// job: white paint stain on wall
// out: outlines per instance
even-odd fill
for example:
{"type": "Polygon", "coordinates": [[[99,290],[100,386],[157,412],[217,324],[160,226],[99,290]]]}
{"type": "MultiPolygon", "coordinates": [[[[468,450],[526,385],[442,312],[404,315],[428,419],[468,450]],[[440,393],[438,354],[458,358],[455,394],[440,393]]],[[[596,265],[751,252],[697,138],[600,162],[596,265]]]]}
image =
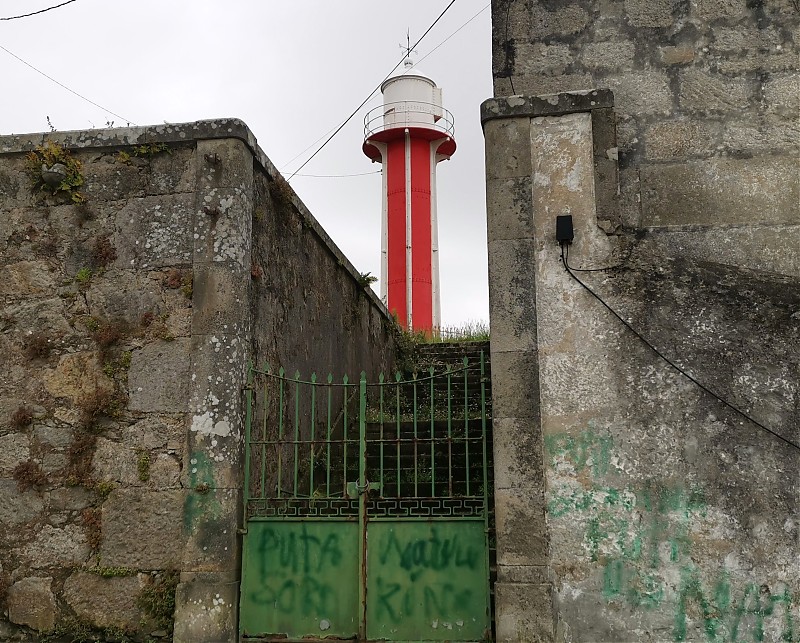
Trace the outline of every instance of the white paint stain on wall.
{"type": "Polygon", "coordinates": [[[207,411],[200,415],[194,415],[192,420],[191,431],[197,432],[206,435],[228,436],[231,432],[231,425],[226,416],[219,420],[215,420],[214,416],[211,411],[207,411]]]}

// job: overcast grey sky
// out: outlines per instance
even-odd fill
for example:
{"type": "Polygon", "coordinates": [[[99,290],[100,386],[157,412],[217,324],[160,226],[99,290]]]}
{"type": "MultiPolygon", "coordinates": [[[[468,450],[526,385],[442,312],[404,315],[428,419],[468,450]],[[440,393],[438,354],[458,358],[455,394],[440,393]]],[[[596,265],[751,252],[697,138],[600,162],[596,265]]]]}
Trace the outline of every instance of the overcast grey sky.
{"type": "MultiPolygon", "coordinates": [[[[413,44],[448,4],[450,0],[408,0],[402,4],[381,0],[78,0],[61,8],[20,20],[0,21],[0,45],[77,92],[121,116],[124,120],[79,99],[0,49],[3,94],[0,110],[0,134],[48,131],[47,116],[57,130],[101,128],[109,121],[147,125],[234,116],[246,122],[271,160],[288,177],[316,148],[302,152],[340,124],[401,58],[407,29],[413,44]]],[[[454,114],[458,149],[452,160],[438,164],[438,194],[443,326],[488,318],[483,138],[479,122],[479,104],[491,95],[490,13],[488,0],[458,0],[417,48],[418,67],[444,88],[444,106],[454,114]]],[[[361,152],[364,113],[380,103],[380,92],[291,182],[296,192],[359,271],[380,275],[381,174],[322,179],[306,175],[340,175],[379,171],[361,152]]],[[[0,17],[19,15],[57,4],[64,0],[0,0],[0,17]]]]}

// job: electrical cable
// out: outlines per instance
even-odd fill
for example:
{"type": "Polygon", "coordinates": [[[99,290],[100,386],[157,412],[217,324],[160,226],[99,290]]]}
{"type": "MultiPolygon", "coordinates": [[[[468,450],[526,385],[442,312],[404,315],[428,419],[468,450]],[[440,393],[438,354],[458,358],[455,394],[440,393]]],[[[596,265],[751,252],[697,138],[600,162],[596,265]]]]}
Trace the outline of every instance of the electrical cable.
{"type": "Polygon", "coordinates": [[[295,174],[294,176],[304,177],[319,178],[344,178],[365,176],[369,175],[380,174],[383,170],[378,170],[376,171],[364,172],[360,173],[346,174],[331,175],[309,174],[295,174]]]}
{"type": "Polygon", "coordinates": [[[50,11],[61,7],[76,1],[77,0],[68,0],[60,4],[53,6],[37,11],[31,13],[8,17],[0,18],[0,21],[6,21],[29,17],[50,11]]]}
{"type": "Polygon", "coordinates": [[[568,259],[564,249],[566,242],[561,242],[561,260],[565,268],[572,278],[604,306],[610,312],[630,331],[655,353],[659,357],[670,366],[688,379],[701,389],[761,429],[767,432],[800,451],[800,445],[788,439],[756,420],[740,409],[718,395],[682,368],[669,359],[636,330],[619,314],[573,272],[568,263],[568,259]]]}
{"type": "MultiPolygon", "coordinates": [[[[403,56],[401,59],[359,105],[345,120],[306,161],[286,179],[290,180],[318,154],[344,127],[360,110],[372,97],[380,88],[384,81],[388,79],[395,70],[403,63],[407,56],[403,56]]],[[[441,19],[450,8],[452,7],[456,0],[451,1],[417,41],[409,49],[415,48],[427,35],[441,19]]]]}
{"type": "MultiPolygon", "coordinates": [[[[620,267],[625,263],[623,262],[612,266],[586,269],[587,268],[582,269],[570,267],[570,269],[576,272],[601,272],[615,269],[620,267]]],[[[566,244],[566,260],[568,263],[569,255],[569,244],[566,244]]]]}
{"type": "Polygon", "coordinates": [[[491,7],[491,4],[488,4],[464,23],[457,29],[435,47],[422,57],[415,62],[416,65],[423,61],[469,24],[485,11],[491,7]]]}
{"type": "MultiPolygon", "coordinates": [[[[316,140],[309,145],[308,146],[285,163],[286,168],[287,167],[306,152],[312,148],[321,141],[332,132],[337,128],[335,126],[323,134],[316,140]]],[[[282,175],[285,171],[281,171],[282,175]]]]}
{"type": "Polygon", "coordinates": [[[15,54],[0,44],[0,49],[1,49],[27,66],[61,87],[90,104],[132,125],[137,126],[137,124],[130,120],[104,107],[73,90],[57,80],[38,69],[15,54]]]}
{"type": "MultiPolygon", "coordinates": [[[[509,63],[508,47],[510,47],[510,43],[508,37],[509,30],[510,10],[514,0],[508,0],[506,16],[505,27],[506,60],[505,62],[507,67],[509,63]]],[[[508,76],[512,91],[512,95],[516,95],[516,93],[513,84],[513,73],[509,72],[509,76],[508,76]]]]}

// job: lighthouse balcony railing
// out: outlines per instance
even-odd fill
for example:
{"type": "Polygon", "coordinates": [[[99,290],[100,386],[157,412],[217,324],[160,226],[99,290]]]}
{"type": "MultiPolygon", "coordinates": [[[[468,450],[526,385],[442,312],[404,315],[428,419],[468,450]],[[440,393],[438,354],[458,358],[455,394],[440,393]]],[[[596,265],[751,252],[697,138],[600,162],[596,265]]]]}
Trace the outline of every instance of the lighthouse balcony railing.
{"type": "Polygon", "coordinates": [[[439,131],[445,136],[454,137],[454,120],[451,112],[436,104],[419,101],[398,101],[384,104],[371,110],[366,114],[364,122],[365,140],[376,134],[391,129],[414,127],[439,131]]]}

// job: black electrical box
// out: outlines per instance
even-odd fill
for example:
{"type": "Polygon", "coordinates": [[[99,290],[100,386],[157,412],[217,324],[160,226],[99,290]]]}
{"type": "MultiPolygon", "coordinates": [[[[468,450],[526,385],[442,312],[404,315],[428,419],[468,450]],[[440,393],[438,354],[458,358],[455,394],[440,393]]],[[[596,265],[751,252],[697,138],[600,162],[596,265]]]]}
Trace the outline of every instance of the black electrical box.
{"type": "Polygon", "coordinates": [[[572,243],[574,236],[572,216],[570,215],[562,215],[557,216],[556,225],[556,235],[558,243],[572,243]]]}

